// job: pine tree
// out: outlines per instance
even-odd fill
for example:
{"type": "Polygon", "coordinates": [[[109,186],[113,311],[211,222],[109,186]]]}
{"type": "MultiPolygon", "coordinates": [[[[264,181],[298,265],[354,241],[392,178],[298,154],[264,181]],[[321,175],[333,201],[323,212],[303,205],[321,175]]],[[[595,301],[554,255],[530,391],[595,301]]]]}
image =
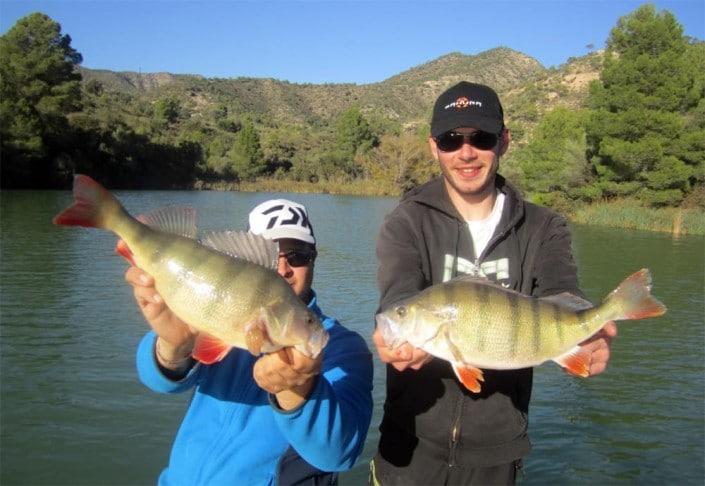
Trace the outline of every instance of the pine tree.
{"type": "Polygon", "coordinates": [[[705,71],[702,58],[698,59],[694,50],[703,51],[701,46],[691,45],[673,15],[666,11],[657,14],[654,5],[646,4],[620,20],[610,34],[600,83],[591,85],[590,102],[595,111],[588,129],[588,138],[592,155],[591,161],[605,195],[620,195],[635,194],[654,205],[677,205],[695,184],[702,183],[702,146],[698,149],[694,133],[701,129],[689,122],[692,113],[702,102],[705,71]],[[692,153],[700,151],[700,155],[688,156],[689,148],[692,153]]]}
{"type": "Polygon", "coordinates": [[[33,185],[32,181],[51,179],[52,154],[68,129],[66,114],[76,110],[80,107],[81,94],[80,87],[81,75],[74,69],[82,60],[82,56],[72,48],[70,35],[61,35],[61,26],[46,15],[39,13],[33,13],[21,19],[0,38],[0,130],[3,186],[24,186],[33,185]]]}
{"type": "Polygon", "coordinates": [[[233,148],[229,154],[231,158],[233,170],[239,180],[253,180],[258,176],[263,174],[266,169],[266,164],[261,149],[259,137],[256,129],[251,121],[248,120],[243,123],[242,129],[237,133],[233,148]]]}

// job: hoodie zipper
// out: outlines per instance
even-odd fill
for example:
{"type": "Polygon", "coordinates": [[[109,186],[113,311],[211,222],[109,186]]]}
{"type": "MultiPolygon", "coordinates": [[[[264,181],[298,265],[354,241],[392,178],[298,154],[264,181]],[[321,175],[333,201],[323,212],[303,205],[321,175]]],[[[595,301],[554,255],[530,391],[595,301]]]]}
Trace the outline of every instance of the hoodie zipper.
{"type": "Polygon", "coordinates": [[[459,443],[461,425],[461,421],[463,406],[464,396],[461,391],[455,408],[454,415],[451,427],[451,431],[449,445],[449,453],[447,462],[449,468],[457,466],[456,460],[456,454],[459,443]]]}

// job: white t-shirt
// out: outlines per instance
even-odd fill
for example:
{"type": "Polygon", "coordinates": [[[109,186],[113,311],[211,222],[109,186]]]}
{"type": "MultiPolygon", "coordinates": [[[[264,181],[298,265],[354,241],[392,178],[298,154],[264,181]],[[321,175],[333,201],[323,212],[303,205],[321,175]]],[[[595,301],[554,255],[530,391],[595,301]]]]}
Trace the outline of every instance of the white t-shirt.
{"type": "Polygon", "coordinates": [[[490,214],[485,219],[479,220],[466,220],[472,238],[475,251],[475,257],[477,258],[481,255],[491,238],[500,220],[505,199],[505,195],[498,190],[494,206],[490,214]]]}

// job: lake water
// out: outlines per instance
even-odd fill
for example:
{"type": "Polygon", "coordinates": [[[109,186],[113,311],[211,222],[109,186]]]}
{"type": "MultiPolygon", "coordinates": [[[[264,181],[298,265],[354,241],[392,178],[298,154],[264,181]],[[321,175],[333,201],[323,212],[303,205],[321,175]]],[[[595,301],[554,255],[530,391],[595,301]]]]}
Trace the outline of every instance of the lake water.
{"type": "MultiPolygon", "coordinates": [[[[1,196],[1,399],[0,484],[153,484],[168,458],[171,443],[190,396],[164,396],[153,393],[139,383],[134,368],[134,348],[147,328],[123,279],[125,263],[113,253],[115,236],[98,230],[56,228],[49,221],[72,200],[69,192],[2,191],[1,196]]],[[[588,381],[567,376],[552,362],[537,367],[530,416],[530,435],[535,448],[525,462],[524,484],[702,484],[705,480],[705,311],[704,307],[705,241],[702,237],[673,238],[662,234],[573,226],[574,245],[582,287],[591,299],[599,301],[631,272],[648,266],[654,275],[654,294],[670,308],[665,317],[621,325],[608,372],[588,381]]],[[[323,310],[370,340],[376,303],[374,239],[381,219],[396,204],[394,199],[322,195],[209,192],[116,192],[133,215],[166,205],[190,205],[198,208],[200,229],[244,228],[248,210],[263,200],[284,195],[308,206],[320,246],[314,283],[323,310]]],[[[384,392],[383,367],[375,358],[375,411],[365,450],[356,468],[340,477],[343,485],[367,484],[367,462],[375,450],[384,392]]]]}

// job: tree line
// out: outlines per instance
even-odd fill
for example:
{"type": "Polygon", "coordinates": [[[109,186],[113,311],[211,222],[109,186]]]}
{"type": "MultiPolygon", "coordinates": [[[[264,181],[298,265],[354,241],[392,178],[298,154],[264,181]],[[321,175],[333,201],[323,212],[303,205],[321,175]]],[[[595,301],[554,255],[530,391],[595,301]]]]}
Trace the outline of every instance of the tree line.
{"type": "MultiPolygon", "coordinates": [[[[57,22],[42,13],[33,13],[21,19],[0,38],[0,182],[3,188],[67,188],[74,172],[88,173],[115,188],[187,188],[208,183],[250,181],[270,178],[318,183],[334,182],[366,182],[388,194],[397,194],[429,179],[439,172],[427,149],[428,126],[405,130],[399,121],[368,113],[353,105],[329,122],[287,123],[270,116],[244,111],[223,98],[196,108],[204,89],[195,80],[186,92],[161,90],[156,99],[109,89],[96,79],[83,82],[77,67],[83,60],[57,22]]],[[[501,170],[535,201],[565,209],[577,202],[591,202],[614,198],[630,198],[652,206],[705,206],[705,43],[684,36],[682,27],[671,13],[646,4],[619,20],[608,38],[599,79],[591,84],[587,101],[581,109],[556,108],[540,117],[525,115],[534,125],[528,131],[520,113],[510,119],[509,127],[521,141],[502,162],[501,170]]]]}

